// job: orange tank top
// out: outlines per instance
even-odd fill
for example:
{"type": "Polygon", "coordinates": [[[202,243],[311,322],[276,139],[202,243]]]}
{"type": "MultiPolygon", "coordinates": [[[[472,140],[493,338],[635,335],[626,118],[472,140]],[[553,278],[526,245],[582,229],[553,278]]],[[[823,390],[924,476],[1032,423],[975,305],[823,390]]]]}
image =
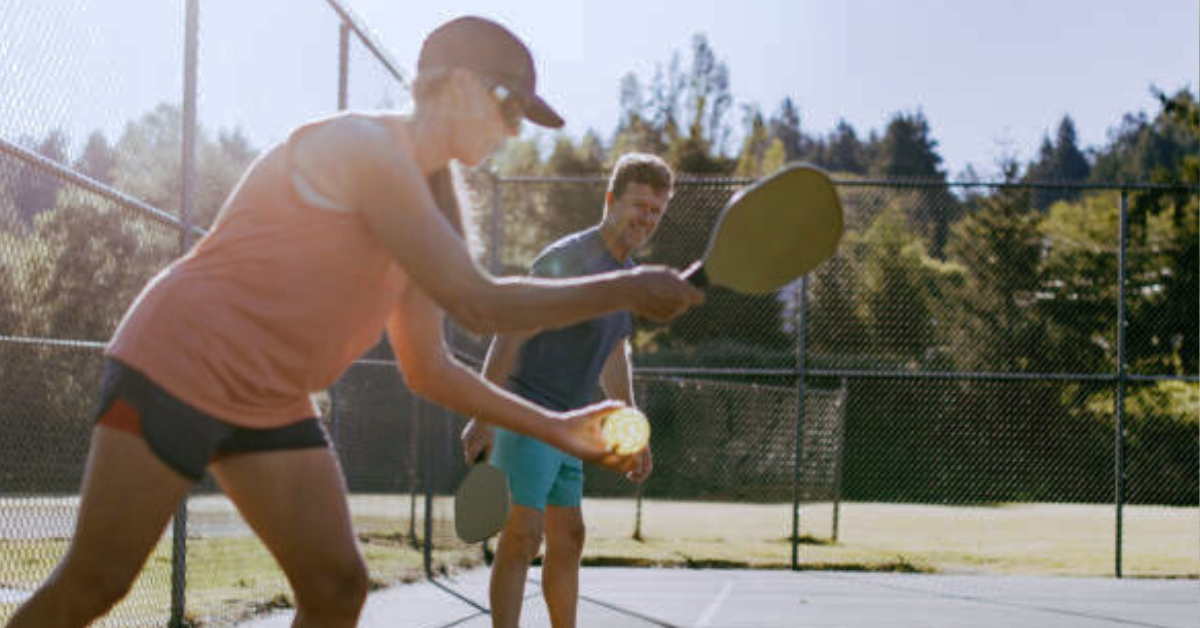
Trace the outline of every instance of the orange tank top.
{"type": "Polygon", "coordinates": [[[106,351],[189,405],[232,424],[255,428],[276,427],[317,415],[309,394],[329,387],[352,362],[377,343],[407,281],[406,275],[371,231],[362,212],[322,209],[305,202],[291,185],[291,140],[272,148],[252,165],[224,206],[216,225],[191,251],[160,273],[148,284],[125,315],[106,351]]]}

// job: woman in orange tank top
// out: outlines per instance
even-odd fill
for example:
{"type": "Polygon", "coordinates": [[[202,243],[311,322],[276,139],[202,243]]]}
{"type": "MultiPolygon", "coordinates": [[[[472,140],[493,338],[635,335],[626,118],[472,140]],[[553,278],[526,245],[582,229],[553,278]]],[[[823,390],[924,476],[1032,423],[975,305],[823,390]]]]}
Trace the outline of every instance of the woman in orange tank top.
{"type": "Polygon", "coordinates": [[[9,628],[85,626],[122,599],[193,483],[209,470],[280,564],[295,591],[295,626],[355,626],[369,581],[354,539],[341,472],[316,420],[309,393],[326,388],[385,331],[409,388],[458,412],[553,444],[571,455],[625,472],[637,461],[608,452],[599,434],[599,419],[612,405],[598,405],[567,413],[548,412],[489,383],[448,355],[441,333],[445,313],[475,333],[495,333],[561,326],[623,309],[664,322],[704,300],[676,271],[652,266],[571,280],[489,277],[474,264],[463,241],[460,214],[447,169],[452,161],[475,165],[518,132],[523,118],[551,128],[563,120],[537,95],[533,60],[521,40],[496,23],[468,16],[442,25],[427,37],[419,57],[412,115],[348,113],[307,124],[256,160],[228,199],[210,233],[189,253],[158,275],[131,306],[110,343],[102,403],[82,485],[76,532],[65,558],[47,581],[10,619],[9,628]]]}

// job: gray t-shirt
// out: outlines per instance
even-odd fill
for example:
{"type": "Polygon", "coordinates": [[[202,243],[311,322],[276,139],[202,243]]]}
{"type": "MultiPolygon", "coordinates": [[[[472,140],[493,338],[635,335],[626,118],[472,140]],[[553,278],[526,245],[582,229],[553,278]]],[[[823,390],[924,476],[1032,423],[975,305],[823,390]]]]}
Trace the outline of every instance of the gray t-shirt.
{"type": "MultiPolygon", "coordinates": [[[[509,389],[524,398],[550,409],[561,411],[579,408],[595,401],[601,372],[607,359],[618,343],[632,334],[632,316],[628,311],[621,311],[566,327],[542,331],[524,343],[509,382],[509,389]]],[[[595,274],[633,267],[632,260],[619,261],[613,258],[601,239],[598,226],[565,237],[547,247],[533,263],[531,274],[542,277],[569,277],[595,274]]]]}

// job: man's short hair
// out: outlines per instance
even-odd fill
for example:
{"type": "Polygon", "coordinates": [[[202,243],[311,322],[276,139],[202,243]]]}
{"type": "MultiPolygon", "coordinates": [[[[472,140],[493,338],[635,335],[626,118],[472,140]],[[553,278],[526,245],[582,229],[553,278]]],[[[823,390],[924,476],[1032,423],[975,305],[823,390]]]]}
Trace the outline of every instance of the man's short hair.
{"type": "Polygon", "coordinates": [[[648,185],[658,193],[671,193],[673,189],[673,173],[665,161],[656,155],[635,152],[625,154],[620,157],[614,167],[609,182],[608,191],[612,192],[615,198],[620,198],[630,183],[640,183],[648,185]]]}

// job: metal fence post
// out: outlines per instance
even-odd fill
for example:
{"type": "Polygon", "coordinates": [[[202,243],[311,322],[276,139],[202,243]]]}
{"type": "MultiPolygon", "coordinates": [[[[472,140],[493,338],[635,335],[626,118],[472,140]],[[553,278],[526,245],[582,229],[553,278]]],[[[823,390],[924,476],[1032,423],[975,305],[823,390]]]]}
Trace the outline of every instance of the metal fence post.
{"type": "Polygon", "coordinates": [[[338,69],[338,88],[337,109],[340,111],[348,109],[349,54],[350,37],[350,27],[343,19],[339,24],[339,46],[338,69]]]}
{"type": "Polygon", "coordinates": [[[426,577],[430,580],[434,579],[432,558],[433,546],[433,519],[434,499],[435,455],[431,452],[433,442],[432,427],[433,418],[426,402],[422,401],[419,405],[420,411],[419,415],[422,425],[423,455],[424,461],[422,479],[422,487],[424,491],[424,522],[423,561],[426,577]]]}
{"type": "MultiPolygon", "coordinates": [[[[195,146],[197,119],[197,77],[198,53],[199,0],[186,0],[184,68],[184,90],[182,108],[182,149],[181,172],[182,183],[181,217],[184,228],[180,236],[181,255],[187,252],[192,243],[192,223],[197,175],[196,171],[195,146]]],[[[186,581],[187,525],[188,503],[186,498],[176,512],[172,525],[172,555],[170,628],[182,628],[185,624],[186,596],[186,581]]]]}
{"type": "Polygon", "coordinates": [[[1117,342],[1117,376],[1114,399],[1116,420],[1114,451],[1115,473],[1115,576],[1120,579],[1123,574],[1122,566],[1123,540],[1123,510],[1125,498],[1125,463],[1124,456],[1125,434],[1125,406],[1126,364],[1125,329],[1127,324],[1126,299],[1127,210],[1128,194],[1123,188],[1120,192],[1118,233],[1119,243],[1118,253],[1117,342]]]}
{"type": "Polygon", "coordinates": [[[836,544],[839,537],[840,509],[842,498],[842,489],[843,467],[845,455],[845,433],[847,386],[847,378],[841,377],[837,403],[839,416],[837,424],[835,439],[836,447],[836,455],[834,463],[834,471],[833,507],[831,527],[831,541],[836,544]]]}
{"type": "Polygon", "coordinates": [[[807,373],[806,360],[807,296],[808,279],[806,275],[800,279],[797,309],[797,388],[798,392],[796,425],[793,488],[792,531],[791,539],[792,543],[791,570],[799,570],[800,518],[800,507],[802,487],[804,422],[806,407],[806,377],[807,373]]]}
{"type": "Polygon", "coordinates": [[[489,236],[490,240],[489,253],[489,270],[494,274],[499,274],[501,270],[502,259],[503,233],[502,216],[503,210],[501,178],[494,170],[491,174],[493,199],[491,215],[489,217],[489,236]]]}
{"type": "Polygon", "coordinates": [[[418,481],[420,474],[418,467],[420,460],[420,439],[423,432],[420,423],[419,401],[415,394],[409,391],[409,413],[411,426],[410,447],[410,453],[408,463],[408,487],[410,499],[409,532],[410,544],[415,550],[418,546],[418,538],[416,530],[416,506],[418,481]]]}

